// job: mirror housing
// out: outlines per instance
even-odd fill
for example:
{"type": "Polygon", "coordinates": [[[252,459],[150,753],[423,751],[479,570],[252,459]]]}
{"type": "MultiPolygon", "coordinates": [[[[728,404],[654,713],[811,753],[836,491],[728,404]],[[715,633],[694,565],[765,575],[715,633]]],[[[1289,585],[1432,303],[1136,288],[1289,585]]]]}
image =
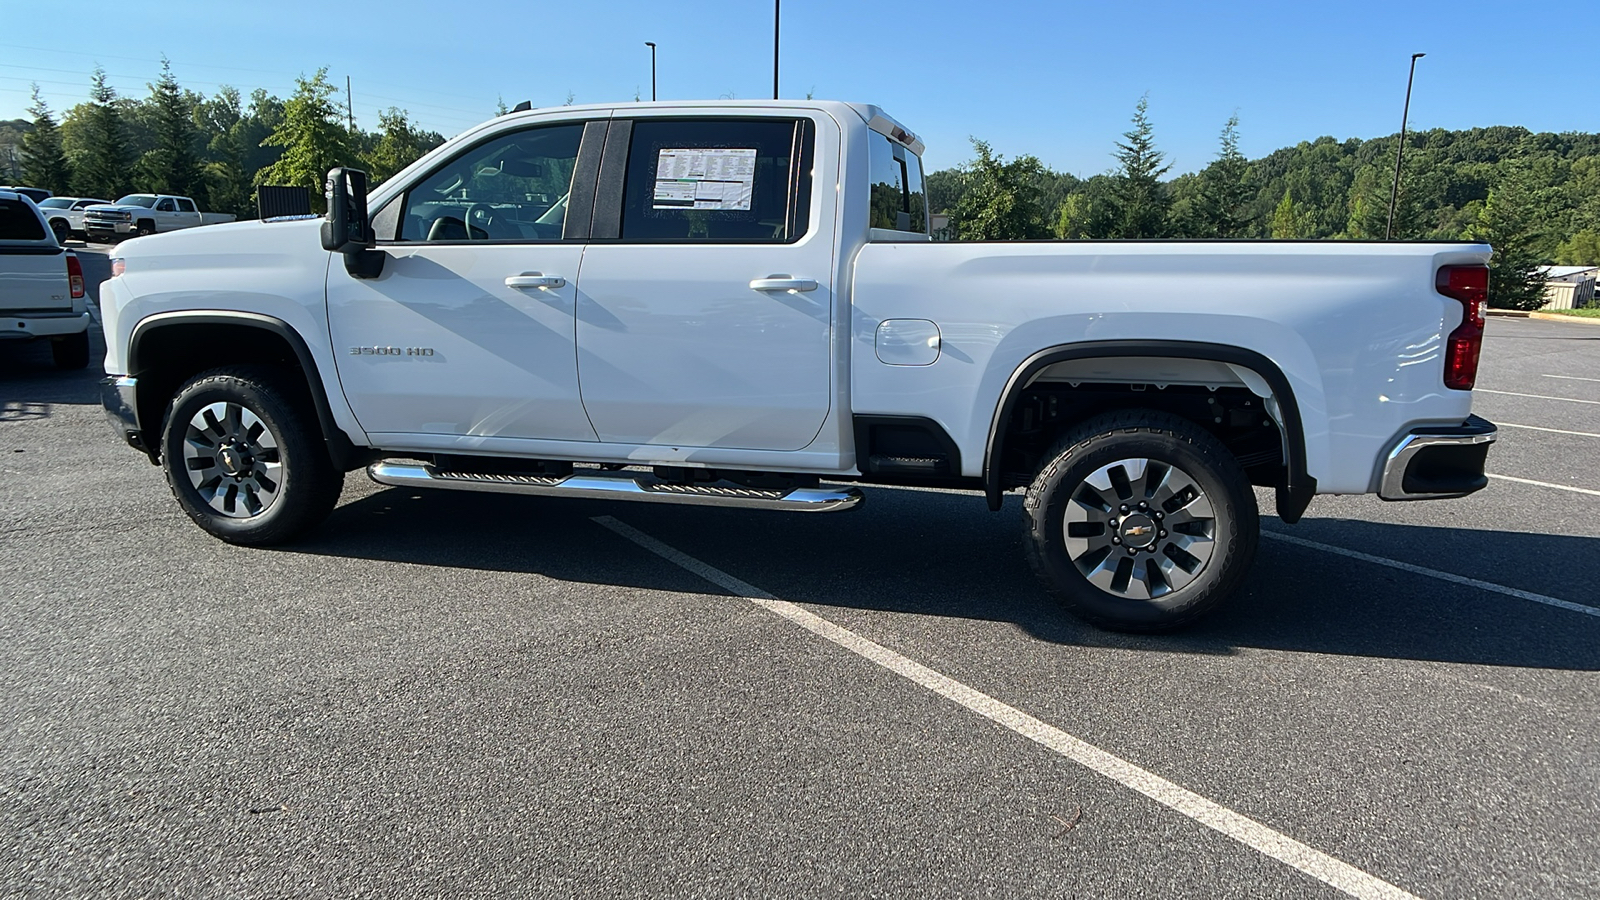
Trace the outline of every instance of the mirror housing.
{"type": "Polygon", "coordinates": [[[326,217],[321,226],[321,243],[324,250],[344,254],[346,271],[356,278],[375,278],[381,275],[385,254],[374,249],[376,241],[369,220],[367,196],[367,174],[361,170],[345,167],[337,167],[330,170],[325,181],[326,217]]]}

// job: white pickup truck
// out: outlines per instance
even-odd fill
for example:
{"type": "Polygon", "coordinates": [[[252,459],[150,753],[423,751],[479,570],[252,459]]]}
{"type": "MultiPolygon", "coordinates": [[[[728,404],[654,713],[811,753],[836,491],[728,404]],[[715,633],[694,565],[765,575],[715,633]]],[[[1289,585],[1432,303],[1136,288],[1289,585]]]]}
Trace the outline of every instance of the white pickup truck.
{"type": "Polygon", "coordinates": [[[90,359],[89,327],[90,323],[82,266],[74,253],[63,248],[47,225],[45,216],[30,198],[8,189],[0,189],[0,342],[48,339],[51,343],[53,359],[58,368],[85,369],[90,359]]]}
{"type": "Polygon", "coordinates": [[[84,211],[83,228],[91,240],[102,241],[123,237],[151,235],[200,226],[234,222],[236,217],[232,214],[201,212],[191,198],[172,195],[150,194],[131,194],[121,198],[114,203],[90,206],[84,211]]]}
{"type": "Polygon", "coordinates": [[[163,466],[178,503],[203,528],[227,542],[283,542],[318,524],[336,504],[344,472],[362,467],[383,485],[814,511],[848,510],[864,500],[859,483],[971,489],[998,511],[1005,492],[1021,488],[1026,554],[1046,586],[1073,612],[1106,628],[1170,630],[1212,609],[1239,586],[1258,544],[1257,485],[1276,489],[1277,514],[1294,523],[1316,493],[1376,493],[1390,501],[1458,497],[1480,489],[1494,426],[1470,413],[1491,249],[1482,243],[1134,242],[930,243],[918,139],[877,107],[834,102],[729,102],[570,107],[508,114],[461,134],[367,194],[364,174],[330,172],[328,220],[245,223],[128,242],[101,292],[108,346],[104,403],[119,436],[163,466]]]}

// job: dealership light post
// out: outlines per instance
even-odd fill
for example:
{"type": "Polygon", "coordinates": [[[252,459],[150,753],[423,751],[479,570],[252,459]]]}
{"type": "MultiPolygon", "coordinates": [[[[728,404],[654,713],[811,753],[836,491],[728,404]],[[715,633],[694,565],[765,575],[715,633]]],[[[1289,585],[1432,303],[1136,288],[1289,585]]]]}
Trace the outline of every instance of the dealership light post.
{"type": "Polygon", "coordinates": [[[774,0],[774,57],[773,80],[773,98],[778,100],[779,94],[779,35],[781,0],[774,0]]]}
{"type": "Polygon", "coordinates": [[[1415,71],[1416,61],[1427,54],[1414,52],[1411,56],[1411,62],[1398,146],[1386,230],[1386,240],[1393,240],[1394,222],[1401,172],[1401,167],[1410,99],[1415,71]]]}
{"type": "Polygon", "coordinates": [[[648,41],[644,43],[651,49],[651,55],[652,61],[651,65],[652,79],[652,101],[657,101],[656,80],[656,48],[657,46],[655,42],[648,41]]]}

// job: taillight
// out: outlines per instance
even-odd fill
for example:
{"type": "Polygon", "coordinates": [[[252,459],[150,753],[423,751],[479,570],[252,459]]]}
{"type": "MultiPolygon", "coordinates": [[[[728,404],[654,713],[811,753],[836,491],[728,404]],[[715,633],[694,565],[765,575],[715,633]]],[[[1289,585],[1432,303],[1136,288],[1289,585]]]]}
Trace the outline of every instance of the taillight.
{"type": "Polygon", "coordinates": [[[1463,316],[1461,322],[1448,336],[1446,344],[1444,376],[1444,383],[1447,388],[1458,390],[1471,390],[1475,383],[1484,330],[1484,318],[1488,292],[1489,270],[1487,266],[1476,265],[1472,266],[1446,266],[1439,269],[1436,279],[1437,292],[1462,302],[1463,316]]]}
{"type": "Polygon", "coordinates": [[[85,297],[83,273],[80,262],[75,254],[67,254],[67,268],[69,279],[71,299],[77,299],[85,297]]]}
{"type": "Polygon", "coordinates": [[[126,266],[124,258],[113,258],[110,260],[111,270],[111,277],[115,278],[120,276],[124,273],[126,266]]]}

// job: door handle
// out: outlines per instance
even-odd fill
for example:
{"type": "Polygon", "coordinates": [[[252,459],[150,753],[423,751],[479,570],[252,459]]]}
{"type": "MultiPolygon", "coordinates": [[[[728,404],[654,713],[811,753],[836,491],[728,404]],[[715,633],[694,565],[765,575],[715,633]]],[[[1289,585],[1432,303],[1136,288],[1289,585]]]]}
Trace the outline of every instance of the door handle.
{"type": "Polygon", "coordinates": [[[805,278],[796,278],[784,275],[752,280],[748,286],[754,290],[768,292],[786,291],[791,292],[809,292],[817,289],[818,285],[817,280],[805,278]]]}
{"type": "Polygon", "coordinates": [[[539,272],[527,272],[520,275],[508,276],[504,282],[506,286],[516,289],[547,289],[560,288],[566,285],[565,279],[559,276],[545,275],[539,272]]]}

